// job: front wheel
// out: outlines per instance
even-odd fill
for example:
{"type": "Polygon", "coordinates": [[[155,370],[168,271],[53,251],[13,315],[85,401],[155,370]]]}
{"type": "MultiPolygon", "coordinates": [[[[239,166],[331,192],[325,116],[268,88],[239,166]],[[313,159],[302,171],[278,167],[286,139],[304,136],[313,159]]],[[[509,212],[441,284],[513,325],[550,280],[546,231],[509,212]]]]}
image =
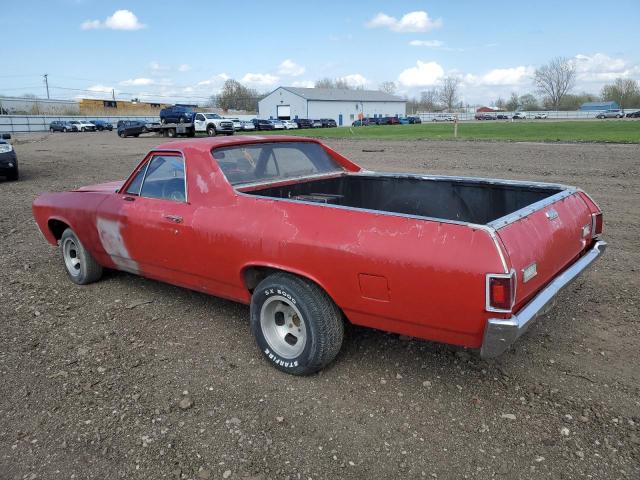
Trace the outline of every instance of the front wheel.
{"type": "Polygon", "coordinates": [[[49,130],[52,135],[54,132],[54,128],[51,127],[49,130]]]}
{"type": "Polygon", "coordinates": [[[85,132],[86,131],[85,127],[82,127],[81,130],[81,132],[85,132]]]}
{"type": "Polygon", "coordinates": [[[84,247],[79,240],[73,230],[67,228],[63,233],[60,242],[60,248],[65,268],[72,282],[81,285],[92,283],[100,279],[103,272],[103,268],[84,247]]]}
{"type": "Polygon", "coordinates": [[[214,126],[208,126],[206,130],[207,135],[210,137],[216,136],[216,130],[214,126]]]}
{"type": "Polygon", "coordinates": [[[257,286],[252,295],[250,311],[252,332],[263,355],[277,369],[295,375],[309,375],[327,366],[337,355],[341,347],[344,334],[344,325],[341,312],[329,296],[315,283],[287,273],[276,273],[268,277],[257,286]]]}

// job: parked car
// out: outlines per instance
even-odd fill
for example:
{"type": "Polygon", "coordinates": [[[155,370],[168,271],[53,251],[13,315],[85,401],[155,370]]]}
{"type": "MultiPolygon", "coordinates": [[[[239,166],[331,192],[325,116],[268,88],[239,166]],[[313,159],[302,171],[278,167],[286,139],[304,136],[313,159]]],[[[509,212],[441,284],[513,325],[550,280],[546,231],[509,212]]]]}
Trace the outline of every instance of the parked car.
{"type": "Polygon", "coordinates": [[[137,137],[141,134],[148,133],[148,128],[146,123],[141,121],[135,121],[128,120],[124,121],[119,121],[117,128],[117,134],[122,138],[131,137],[129,136],[137,137]]]}
{"type": "Polygon", "coordinates": [[[370,120],[365,118],[363,119],[359,119],[352,122],[352,126],[356,127],[357,126],[366,126],[370,125],[369,121],[370,120]]]}
{"type": "Polygon", "coordinates": [[[248,121],[242,120],[241,123],[243,132],[244,131],[254,131],[256,128],[253,122],[252,121],[248,121]]]}
{"type": "Polygon", "coordinates": [[[7,133],[0,134],[0,176],[4,176],[8,180],[13,181],[18,180],[19,176],[18,162],[16,153],[12,145],[9,141],[11,139],[11,135],[7,133]]]}
{"type": "Polygon", "coordinates": [[[404,117],[400,117],[399,119],[399,123],[405,125],[411,124],[408,118],[404,117]]]}
{"type": "Polygon", "coordinates": [[[598,113],[595,117],[599,119],[612,118],[622,118],[624,117],[624,113],[622,110],[618,109],[610,109],[603,112],[598,113]]]}
{"type": "Polygon", "coordinates": [[[268,120],[271,122],[276,130],[281,130],[285,129],[284,123],[281,120],[273,119],[268,120]]]}
{"type": "Polygon", "coordinates": [[[319,119],[316,119],[312,120],[312,128],[322,128],[322,121],[319,119]]]}
{"type": "Polygon", "coordinates": [[[226,119],[215,113],[203,112],[205,113],[196,113],[193,121],[195,132],[200,132],[205,133],[209,136],[214,136],[218,134],[233,135],[235,130],[234,127],[234,122],[230,119],[226,119]]]}
{"type": "Polygon", "coordinates": [[[484,113],[476,113],[474,117],[476,121],[477,120],[484,120],[484,113]]]}
{"type": "Polygon", "coordinates": [[[626,116],[628,118],[640,118],[640,110],[636,110],[638,111],[627,113],[626,116]]]}
{"type": "Polygon", "coordinates": [[[484,113],[482,116],[482,120],[497,120],[497,115],[492,113],[484,113]]]}
{"type": "Polygon", "coordinates": [[[509,119],[509,115],[505,113],[498,113],[496,116],[497,120],[498,119],[506,120],[509,119]]]}
{"type": "Polygon", "coordinates": [[[328,128],[337,127],[337,124],[335,120],[330,118],[321,118],[320,121],[322,125],[322,128],[328,128]]]}
{"type": "Polygon", "coordinates": [[[52,121],[49,126],[49,130],[51,133],[58,132],[65,132],[77,131],[77,127],[70,122],[66,121],[52,121]]]}
{"type": "Polygon", "coordinates": [[[512,118],[515,119],[527,119],[527,115],[523,112],[515,112],[512,118]]]}
{"type": "Polygon", "coordinates": [[[446,122],[455,121],[455,116],[450,114],[437,114],[432,118],[432,122],[446,122]]]}
{"type": "Polygon", "coordinates": [[[97,127],[93,124],[87,121],[83,120],[74,120],[69,122],[73,127],[75,127],[74,131],[83,132],[90,131],[95,132],[97,127]]]}
{"type": "Polygon", "coordinates": [[[548,117],[549,116],[545,113],[539,113],[541,112],[534,114],[534,119],[547,119],[548,117]]]}
{"type": "Polygon", "coordinates": [[[242,130],[242,125],[241,121],[237,118],[228,118],[225,120],[229,120],[233,122],[233,125],[234,131],[238,131],[242,130]]]}
{"type": "Polygon", "coordinates": [[[294,119],[294,121],[298,126],[299,129],[308,128],[313,128],[313,120],[301,118],[296,118],[298,119],[294,119]]]}
{"type": "Polygon", "coordinates": [[[173,123],[192,123],[194,119],[196,113],[193,107],[184,105],[174,105],[160,110],[160,121],[162,124],[173,123]]]}
{"type": "Polygon", "coordinates": [[[421,118],[416,116],[410,116],[406,118],[408,119],[410,124],[421,124],[422,122],[421,118]]]}
{"type": "Polygon", "coordinates": [[[256,130],[274,130],[275,128],[273,124],[268,120],[264,119],[253,119],[252,121],[256,130]]]}
{"type": "Polygon", "coordinates": [[[95,126],[97,131],[102,131],[106,130],[111,131],[113,130],[113,125],[109,122],[107,122],[103,120],[92,120],[91,123],[95,126]]]}
{"type": "MultiPolygon", "coordinates": [[[[603,254],[607,244],[602,239],[603,219],[601,210],[582,189],[549,183],[375,172],[365,170],[315,139],[274,136],[262,139],[240,136],[233,138],[186,139],[157,146],[143,158],[127,180],[84,187],[61,193],[44,193],[33,201],[33,216],[47,241],[60,249],[63,265],[71,282],[82,285],[99,280],[104,268],[126,271],[250,305],[250,327],[264,359],[279,370],[298,375],[310,374],[331,363],[341,348],[345,322],[415,337],[479,349],[485,359],[502,354],[554,303],[558,293],[603,254]]],[[[559,332],[555,341],[567,341],[559,332]]]]}
{"type": "Polygon", "coordinates": [[[386,124],[391,125],[399,125],[400,123],[400,121],[398,117],[386,117],[386,124]]]}
{"type": "Polygon", "coordinates": [[[283,126],[284,124],[285,129],[298,129],[298,126],[296,122],[291,120],[282,120],[283,126]]]}

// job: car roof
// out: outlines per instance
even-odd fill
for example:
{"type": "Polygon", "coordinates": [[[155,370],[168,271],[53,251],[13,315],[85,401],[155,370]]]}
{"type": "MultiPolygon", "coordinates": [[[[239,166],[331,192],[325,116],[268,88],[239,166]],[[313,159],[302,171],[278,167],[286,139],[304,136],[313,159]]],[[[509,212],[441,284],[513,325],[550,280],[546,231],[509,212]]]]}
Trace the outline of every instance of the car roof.
{"type": "Polygon", "coordinates": [[[242,136],[210,137],[185,139],[161,144],[151,150],[164,150],[168,151],[173,150],[194,149],[202,153],[210,152],[212,148],[261,143],[292,142],[304,142],[321,143],[316,139],[307,137],[279,135],[275,136],[265,136],[243,135],[242,136]]]}

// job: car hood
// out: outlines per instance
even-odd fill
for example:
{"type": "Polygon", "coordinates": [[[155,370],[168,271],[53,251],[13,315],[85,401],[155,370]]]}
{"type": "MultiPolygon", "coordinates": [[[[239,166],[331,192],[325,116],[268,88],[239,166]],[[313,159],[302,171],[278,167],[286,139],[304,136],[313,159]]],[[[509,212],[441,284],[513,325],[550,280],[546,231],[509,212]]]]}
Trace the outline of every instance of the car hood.
{"type": "Polygon", "coordinates": [[[86,192],[97,192],[114,193],[121,188],[125,181],[113,181],[109,182],[81,187],[73,191],[86,192]]]}

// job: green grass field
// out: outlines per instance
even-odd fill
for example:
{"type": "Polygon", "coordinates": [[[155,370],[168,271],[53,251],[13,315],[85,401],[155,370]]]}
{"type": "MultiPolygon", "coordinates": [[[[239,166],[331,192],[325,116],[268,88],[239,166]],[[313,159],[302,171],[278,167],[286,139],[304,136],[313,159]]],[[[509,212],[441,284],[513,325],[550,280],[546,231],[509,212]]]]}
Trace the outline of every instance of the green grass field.
{"type": "MultiPolygon", "coordinates": [[[[622,143],[640,143],[640,121],[623,120],[585,121],[540,121],[501,122],[497,121],[458,123],[458,139],[463,140],[526,141],[541,142],[599,142],[622,143]]],[[[454,127],[452,123],[425,123],[418,125],[397,125],[319,129],[290,130],[283,132],[260,132],[260,134],[282,134],[306,136],[321,138],[338,138],[400,140],[454,140],[454,127]]]]}

